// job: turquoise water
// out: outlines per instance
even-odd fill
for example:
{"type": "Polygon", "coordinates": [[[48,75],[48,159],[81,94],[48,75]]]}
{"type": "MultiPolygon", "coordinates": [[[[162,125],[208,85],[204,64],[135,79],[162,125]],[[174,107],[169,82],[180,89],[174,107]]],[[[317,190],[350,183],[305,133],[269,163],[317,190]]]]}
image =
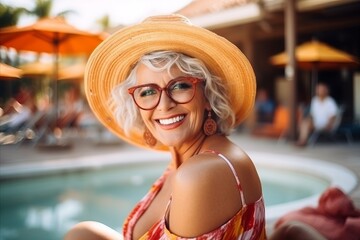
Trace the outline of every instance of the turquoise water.
{"type": "MultiPolygon", "coordinates": [[[[49,176],[41,176],[31,178],[1,181],[0,192],[0,240],[28,239],[41,240],[57,240],[62,239],[65,232],[74,224],[80,221],[87,220],[99,221],[115,229],[120,230],[124,219],[137,201],[146,193],[151,185],[161,174],[165,168],[165,163],[130,164],[125,167],[118,166],[77,172],[72,172],[49,176]]],[[[329,185],[327,181],[301,173],[284,171],[277,169],[266,169],[258,168],[263,185],[264,197],[266,206],[270,206],[304,198],[323,191],[329,185]]]]}

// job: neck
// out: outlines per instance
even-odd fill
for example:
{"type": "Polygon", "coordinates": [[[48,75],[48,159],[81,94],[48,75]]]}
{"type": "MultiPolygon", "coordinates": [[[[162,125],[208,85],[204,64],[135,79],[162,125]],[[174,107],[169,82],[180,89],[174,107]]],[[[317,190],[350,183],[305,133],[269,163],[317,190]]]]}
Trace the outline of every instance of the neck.
{"type": "Polygon", "coordinates": [[[171,147],[170,151],[171,151],[172,158],[173,164],[174,162],[176,168],[177,168],[185,161],[193,156],[198,154],[202,149],[202,147],[204,143],[207,138],[207,136],[203,134],[201,134],[195,138],[191,143],[187,144],[183,144],[182,146],[178,148],[174,147],[171,147]]]}
{"type": "Polygon", "coordinates": [[[326,97],[327,96],[319,96],[319,100],[322,101],[324,101],[326,97]]]}

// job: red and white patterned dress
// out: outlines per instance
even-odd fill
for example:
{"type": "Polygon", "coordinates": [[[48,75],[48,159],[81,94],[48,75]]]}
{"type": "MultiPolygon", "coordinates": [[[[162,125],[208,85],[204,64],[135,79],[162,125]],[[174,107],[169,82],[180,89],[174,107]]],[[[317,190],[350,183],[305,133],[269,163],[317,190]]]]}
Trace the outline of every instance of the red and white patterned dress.
{"type": "MultiPolygon", "coordinates": [[[[255,202],[250,204],[246,204],[240,182],[234,168],[229,160],[221,154],[215,153],[219,156],[229,165],[236,179],[240,192],[242,204],[243,207],[228,221],[216,229],[208,233],[192,238],[184,238],[171,233],[167,228],[165,216],[148,230],[140,239],[143,240],[179,240],[183,239],[204,240],[236,240],[234,239],[243,240],[251,240],[266,239],[265,228],[265,211],[264,202],[262,197],[255,202]]],[[[123,226],[123,235],[125,240],[131,240],[134,227],[137,222],[144,212],[145,212],[161,189],[169,173],[169,169],[164,172],[164,173],[153,185],[150,190],[135,207],[127,218],[123,226]]]]}

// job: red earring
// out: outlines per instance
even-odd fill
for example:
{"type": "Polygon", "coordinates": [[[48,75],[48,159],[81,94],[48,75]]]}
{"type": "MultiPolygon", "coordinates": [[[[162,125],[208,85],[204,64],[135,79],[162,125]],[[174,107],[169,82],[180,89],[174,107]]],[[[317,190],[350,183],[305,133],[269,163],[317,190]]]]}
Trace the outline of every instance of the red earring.
{"type": "Polygon", "coordinates": [[[211,109],[208,113],[208,116],[204,123],[203,128],[203,132],[204,130],[205,135],[210,136],[215,134],[217,130],[217,125],[216,121],[212,118],[211,109]]]}
{"type": "Polygon", "coordinates": [[[149,145],[151,147],[155,146],[157,142],[157,141],[148,129],[146,128],[144,132],[143,137],[147,145],[149,145]]]}

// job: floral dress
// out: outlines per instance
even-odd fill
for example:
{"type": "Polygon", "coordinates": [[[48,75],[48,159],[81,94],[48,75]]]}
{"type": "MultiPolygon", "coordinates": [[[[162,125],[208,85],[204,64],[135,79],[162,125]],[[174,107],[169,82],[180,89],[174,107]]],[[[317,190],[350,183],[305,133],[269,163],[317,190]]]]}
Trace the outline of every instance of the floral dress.
{"type": "MultiPolygon", "coordinates": [[[[219,156],[229,165],[236,179],[240,193],[242,203],[242,207],[232,218],[216,229],[203,235],[191,238],[186,238],[178,236],[170,232],[170,231],[167,227],[165,216],[151,227],[139,240],[179,240],[183,239],[204,240],[236,240],[234,239],[245,240],[266,239],[265,228],[265,211],[264,202],[262,197],[255,202],[250,204],[246,204],[240,182],[234,168],[229,160],[221,154],[215,153],[219,156]]],[[[131,240],[134,227],[138,220],[150,205],[157,194],[161,189],[165,181],[167,176],[170,171],[168,168],[164,173],[153,185],[150,190],[135,207],[125,221],[123,228],[124,239],[131,240]]]]}

